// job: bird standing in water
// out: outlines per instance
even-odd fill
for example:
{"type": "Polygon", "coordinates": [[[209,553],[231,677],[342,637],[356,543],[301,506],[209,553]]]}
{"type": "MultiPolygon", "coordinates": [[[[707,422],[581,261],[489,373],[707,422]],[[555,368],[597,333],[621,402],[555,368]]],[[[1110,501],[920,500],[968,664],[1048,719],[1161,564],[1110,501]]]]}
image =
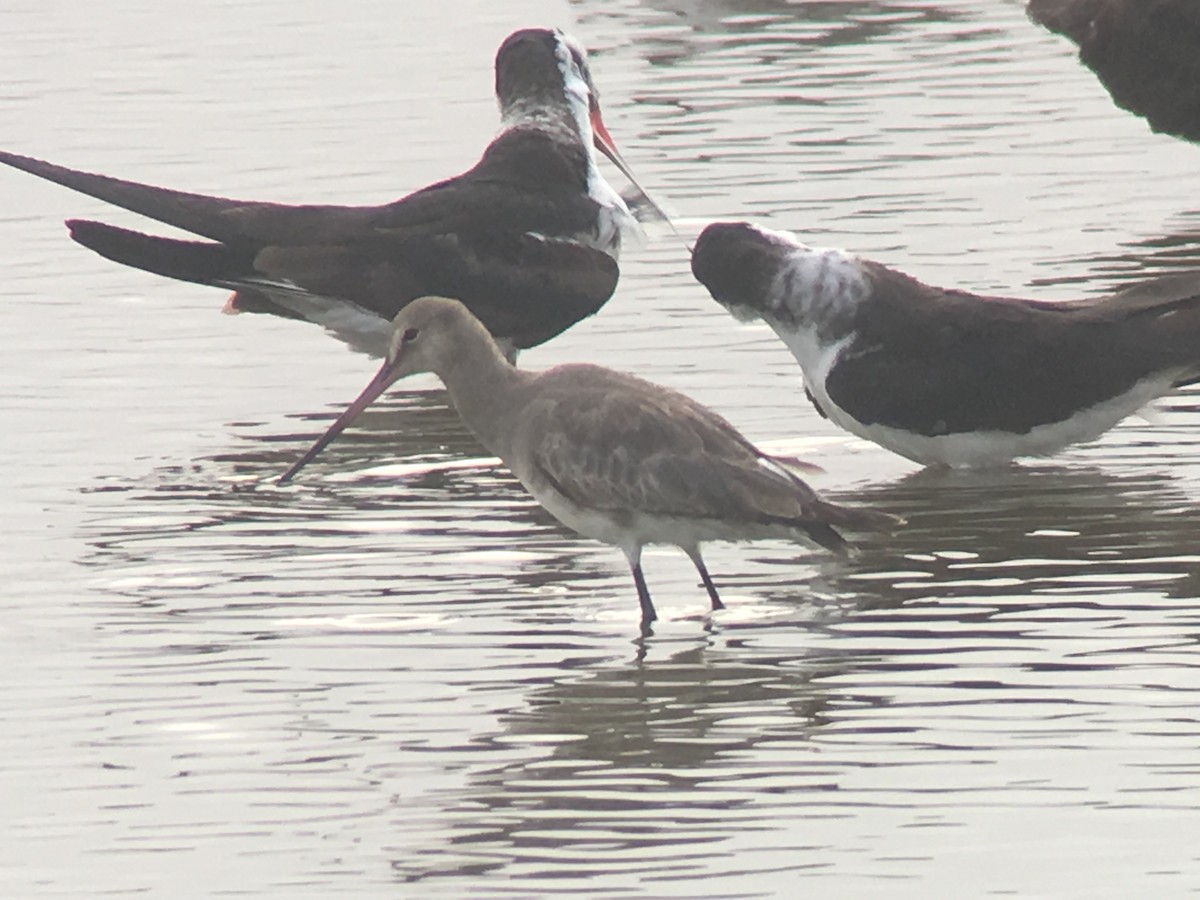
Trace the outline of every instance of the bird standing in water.
{"type": "Polygon", "coordinates": [[[1058,302],[987,296],[932,286],[881,264],[837,250],[810,248],[791,234],[740,222],[709,224],[693,249],[692,273],[737,319],[762,319],[777,333],[801,366],[808,395],[821,414],[848,431],[926,466],[977,467],[1006,464],[1019,457],[1050,455],[1072,444],[1094,439],[1146,405],[1181,386],[1200,381],[1200,275],[1194,272],[1150,281],[1110,296],[1058,302]]]}
{"type": "Polygon", "coordinates": [[[363,392],[301,459],[279,480],[285,484],[395,381],[415,373],[432,372],[442,380],[458,413],[481,443],[501,459],[533,497],[562,523],[581,534],[620,547],[628,560],[638,592],[644,631],[657,617],[639,562],[644,544],[676,544],[694,561],[715,610],[723,606],[700,553],[703,541],[781,538],[811,542],[838,552],[848,547],[838,528],[877,530],[892,528],[898,520],[884,513],[838,505],[823,499],[795,474],[796,461],[763,454],[720,415],[680,393],[607,368],[583,364],[562,365],[536,374],[511,366],[478,320],[457,300],[430,297],[413,301],[397,316],[385,363],[363,392]]]}
{"type": "Polygon", "coordinates": [[[225,310],[269,313],[316,322],[352,347],[380,357],[386,352],[391,320],[406,303],[428,293],[447,293],[461,298],[509,354],[542,343],[595,312],[611,297],[618,279],[617,259],[623,234],[639,229],[625,202],[600,174],[595,148],[607,155],[658,214],[622,159],[604,123],[583,47],[559,31],[526,28],[507,37],[495,60],[495,85],[503,129],[471,170],[381,206],[292,205],[237,200],[187,193],[79,171],[0,150],[0,162],[209,240],[172,240],[82,219],[67,222],[73,239],[113,261],[177,279],[234,289],[225,310]]]}

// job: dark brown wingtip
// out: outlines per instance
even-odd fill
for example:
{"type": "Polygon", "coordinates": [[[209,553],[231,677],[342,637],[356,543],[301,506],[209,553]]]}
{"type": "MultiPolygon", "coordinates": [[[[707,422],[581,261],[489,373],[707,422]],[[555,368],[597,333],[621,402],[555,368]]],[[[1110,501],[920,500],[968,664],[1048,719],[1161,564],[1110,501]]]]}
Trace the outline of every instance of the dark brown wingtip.
{"type": "Polygon", "coordinates": [[[877,510],[861,508],[856,508],[856,512],[863,517],[866,524],[860,526],[863,530],[878,531],[888,533],[893,532],[907,525],[907,520],[903,517],[877,510]]]}
{"type": "Polygon", "coordinates": [[[854,556],[859,549],[832,526],[854,531],[861,531],[890,533],[907,523],[900,517],[880,511],[866,508],[837,506],[829,504],[832,509],[824,509],[829,521],[818,523],[806,523],[804,529],[810,539],[819,545],[843,557],[854,556]],[[832,510],[836,510],[836,515],[828,515],[832,510]]]}
{"type": "Polygon", "coordinates": [[[0,150],[0,163],[4,164],[40,177],[47,177],[43,171],[61,168],[40,159],[7,151],[0,150]]]}
{"type": "Polygon", "coordinates": [[[200,284],[225,284],[237,281],[252,265],[252,257],[247,253],[213,242],[180,240],[150,235],[100,222],[78,219],[68,219],[66,225],[73,240],[109,260],[156,274],[200,284]]]}
{"type": "Polygon", "coordinates": [[[821,522],[805,523],[803,529],[808,538],[819,546],[841,556],[850,555],[853,551],[853,546],[837,530],[827,523],[821,522]]]}
{"type": "Polygon", "coordinates": [[[137,233],[92,220],[76,219],[67,219],[64,223],[71,239],[84,246],[99,252],[102,252],[92,245],[104,242],[106,238],[114,232],[137,233]]]}
{"type": "Polygon", "coordinates": [[[848,530],[890,533],[907,524],[905,519],[896,515],[867,507],[847,506],[826,501],[821,511],[822,517],[831,524],[848,530]]]}

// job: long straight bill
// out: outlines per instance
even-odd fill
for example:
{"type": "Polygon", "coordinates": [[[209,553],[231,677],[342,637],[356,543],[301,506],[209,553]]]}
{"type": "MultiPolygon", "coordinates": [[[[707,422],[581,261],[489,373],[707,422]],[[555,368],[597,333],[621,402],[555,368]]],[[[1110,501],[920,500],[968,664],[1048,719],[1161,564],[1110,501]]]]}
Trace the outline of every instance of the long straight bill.
{"type": "Polygon", "coordinates": [[[348,426],[397,379],[395,374],[396,366],[394,361],[386,361],[368,385],[343,413],[328,429],[288,471],[278,479],[278,485],[288,484],[298,472],[312,460],[348,426]]]}
{"type": "Polygon", "coordinates": [[[668,215],[653,199],[641,185],[623,159],[602,119],[598,104],[593,104],[590,110],[590,118],[595,146],[615,165],[638,192],[651,209],[678,234],[673,223],[668,215]]]}

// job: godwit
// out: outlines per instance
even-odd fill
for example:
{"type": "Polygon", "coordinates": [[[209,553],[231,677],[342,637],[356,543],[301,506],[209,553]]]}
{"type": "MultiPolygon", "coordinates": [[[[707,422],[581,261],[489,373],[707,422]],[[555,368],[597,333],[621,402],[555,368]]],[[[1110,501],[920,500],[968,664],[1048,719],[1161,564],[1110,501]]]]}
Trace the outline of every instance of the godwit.
{"type": "Polygon", "coordinates": [[[512,366],[478,320],[459,301],[431,297],[413,301],[397,316],[384,365],[358,398],[280,481],[287,482],[394,382],[413,373],[432,372],[442,380],[459,415],[488,451],[498,455],[534,498],[562,523],[581,534],[619,547],[626,554],[637,589],[644,631],[657,616],[640,565],[642,547],[652,542],[679,546],[694,562],[715,610],[723,606],[700,553],[702,541],[780,538],[809,541],[838,552],[848,546],[836,528],[874,530],[894,527],[897,520],[884,513],[838,505],[823,499],[793,472],[797,462],[762,453],[721,416],[680,393],[613,370],[592,365],[563,365],[537,374],[512,366]]]}

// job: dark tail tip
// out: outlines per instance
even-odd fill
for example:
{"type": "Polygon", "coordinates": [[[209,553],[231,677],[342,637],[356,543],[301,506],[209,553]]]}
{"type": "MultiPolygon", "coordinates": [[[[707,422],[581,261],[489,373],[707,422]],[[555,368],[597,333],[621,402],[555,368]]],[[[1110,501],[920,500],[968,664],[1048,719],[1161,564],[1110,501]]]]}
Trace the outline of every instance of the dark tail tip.
{"type": "Polygon", "coordinates": [[[893,532],[906,524],[906,520],[893,514],[869,508],[836,504],[827,501],[821,511],[822,517],[830,523],[839,527],[856,531],[881,532],[888,533],[893,532]]]}
{"type": "Polygon", "coordinates": [[[856,548],[848,541],[832,525],[834,524],[851,530],[890,533],[907,523],[903,518],[877,510],[836,506],[837,516],[831,516],[829,522],[805,523],[805,530],[810,538],[819,545],[841,555],[851,555],[856,548]]]}
{"type": "Polygon", "coordinates": [[[848,541],[835,529],[826,522],[811,522],[804,525],[805,532],[812,541],[824,548],[840,555],[848,555],[851,551],[851,547],[848,541]]]}
{"type": "Polygon", "coordinates": [[[176,279],[204,284],[210,284],[234,281],[251,265],[247,254],[215,242],[179,240],[151,235],[95,221],[72,219],[65,222],[73,240],[104,257],[118,263],[176,279]]]}
{"type": "Polygon", "coordinates": [[[886,532],[892,532],[908,524],[907,520],[900,516],[873,509],[855,508],[853,511],[862,523],[851,526],[862,530],[886,532]]]}

